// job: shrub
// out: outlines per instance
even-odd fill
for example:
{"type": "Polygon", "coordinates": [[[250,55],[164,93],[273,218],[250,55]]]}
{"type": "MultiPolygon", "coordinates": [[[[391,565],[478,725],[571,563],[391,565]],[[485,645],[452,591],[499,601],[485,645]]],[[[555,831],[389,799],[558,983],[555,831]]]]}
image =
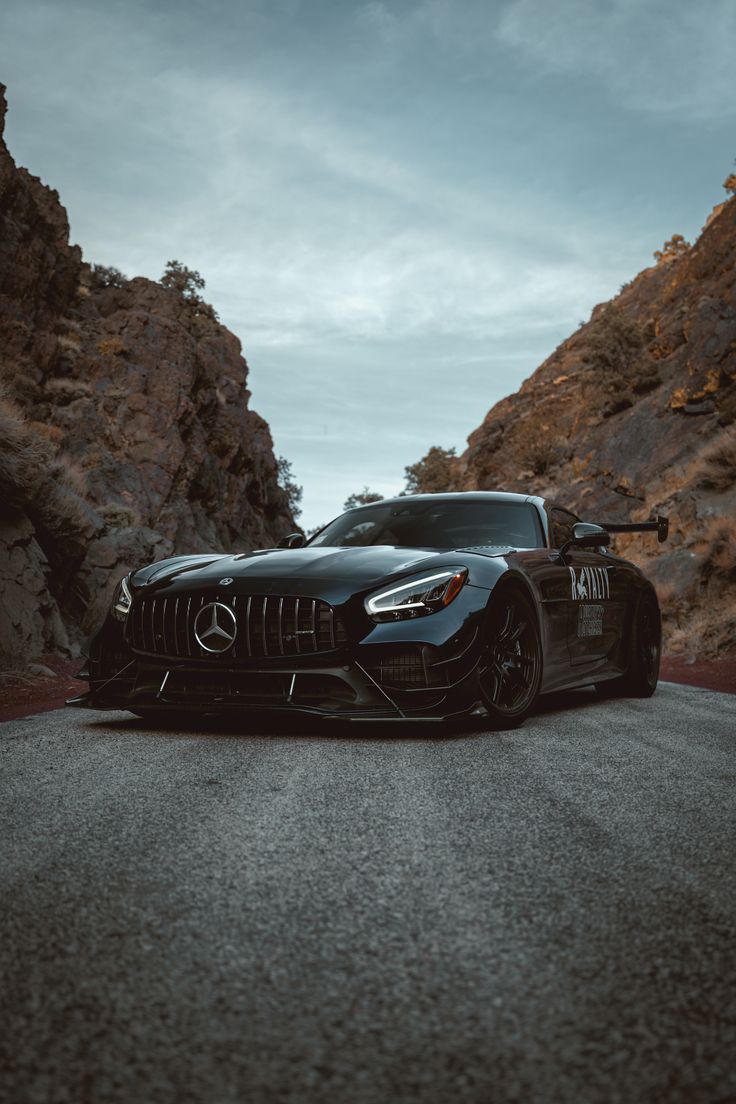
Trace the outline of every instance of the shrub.
{"type": "Polygon", "coordinates": [[[363,491],[350,495],[345,501],[343,505],[343,510],[349,510],[361,505],[368,504],[382,500],[384,496],[376,492],[372,492],[367,486],[364,486],[363,491]]]}
{"type": "Polygon", "coordinates": [[[186,304],[194,308],[194,313],[210,318],[214,321],[218,321],[218,316],[211,304],[205,302],[199,292],[205,289],[205,280],[198,271],[190,269],[176,260],[169,260],[160,279],[161,285],[178,293],[186,304]]]}
{"type": "Polygon", "coordinates": [[[723,184],[724,189],[731,195],[736,195],[736,173],[731,173],[726,179],[723,184]]]}
{"type": "Polygon", "coordinates": [[[303,487],[297,484],[293,475],[291,462],[280,456],[277,460],[277,482],[286,495],[288,507],[295,520],[301,513],[301,503],[303,495],[303,487]]]}
{"type": "Polygon", "coordinates": [[[123,287],[128,282],[128,278],[116,267],[93,264],[90,270],[90,286],[94,288],[108,288],[112,287],[119,288],[123,287]]]}
{"type": "Polygon", "coordinates": [[[554,427],[543,415],[532,413],[517,424],[510,436],[510,443],[517,461],[536,475],[543,475],[559,458],[559,435],[554,427]]]}
{"type": "Polygon", "coordinates": [[[455,448],[446,449],[439,446],[432,446],[424,457],[416,463],[405,468],[405,490],[407,494],[424,493],[438,493],[454,490],[459,476],[459,466],[455,448]]]}
{"type": "Polygon", "coordinates": [[[583,382],[586,390],[595,392],[601,414],[606,416],[633,404],[635,394],[643,393],[657,386],[660,380],[656,364],[647,346],[643,332],[619,307],[609,305],[589,327],[583,352],[584,377],[583,382]]]}
{"type": "Polygon", "coordinates": [[[653,255],[658,263],[675,259],[687,253],[691,249],[691,244],[685,240],[681,234],[674,234],[671,239],[664,243],[662,250],[656,250],[653,255]]]}

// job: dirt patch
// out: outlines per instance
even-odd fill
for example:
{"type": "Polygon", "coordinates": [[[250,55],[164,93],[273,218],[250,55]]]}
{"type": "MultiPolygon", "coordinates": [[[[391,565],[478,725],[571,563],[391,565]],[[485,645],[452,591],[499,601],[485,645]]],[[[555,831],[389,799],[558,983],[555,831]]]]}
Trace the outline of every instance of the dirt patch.
{"type": "Polygon", "coordinates": [[[729,693],[736,693],[736,657],[705,661],[692,660],[686,656],[663,657],[659,679],[729,693]]]}
{"type": "Polygon", "coordinates": [[[41,662],[54,672],[54,677],[38,676],[21,673],[11,673],[4,675],[0,684],[0,722],[57,709],[63,707],[66,699],[86,690],[86,684],[75,679],[74,675],[82,669],[84,663],[82,659],[66,660],[51,656],[45,656],[41,662]]]}

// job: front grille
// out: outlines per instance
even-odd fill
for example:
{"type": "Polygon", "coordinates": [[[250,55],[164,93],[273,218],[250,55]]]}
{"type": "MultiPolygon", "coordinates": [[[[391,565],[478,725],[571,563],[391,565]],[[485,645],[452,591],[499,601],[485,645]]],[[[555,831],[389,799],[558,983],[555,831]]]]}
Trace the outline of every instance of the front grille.
{"type": "Polygon", "coordinates": [[[127,634],[130,647],[139,652],[178,658],[211,659],[229,662],[312,655],[333,650],[345,644],[347,637],[330,604],[317,599],[289,596],[238,595],[217,604],[229,606],[235,616],[236,632],[233,646],[215,654],[202,648],[195,638],[194,627],[197,616],[203,607],[215,601],[211,595],[177,597],[137,596],[128,617],[127,634]]]}

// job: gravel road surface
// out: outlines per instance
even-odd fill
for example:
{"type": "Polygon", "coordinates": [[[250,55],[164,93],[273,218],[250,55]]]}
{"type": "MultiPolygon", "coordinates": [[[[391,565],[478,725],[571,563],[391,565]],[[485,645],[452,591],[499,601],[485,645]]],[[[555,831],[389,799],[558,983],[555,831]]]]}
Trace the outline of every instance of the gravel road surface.
{"type": "Polygon", "coordinates": [[[246,734],[209,725],[167,730],[122,715],[59,711],[0,724],[2,845],[0,868],[0,1100],[14,1104],[169,1104],[348,1104],[566,1102],[726,1104],[736,1098],[736,880],[734,876],[736,697],[665,683],[651,701],[605,702],[584,691],[555,698],[517,732],[389,726],[261,726],[246,734]]]}

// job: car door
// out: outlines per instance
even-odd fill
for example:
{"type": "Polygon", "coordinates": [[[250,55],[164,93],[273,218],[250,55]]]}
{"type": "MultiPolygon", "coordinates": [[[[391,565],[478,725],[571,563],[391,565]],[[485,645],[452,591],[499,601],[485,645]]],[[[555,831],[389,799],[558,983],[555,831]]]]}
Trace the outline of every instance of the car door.
{"type": "MultiPolygon", "coordinates": [[[[569,588],[567,604],[567,640],[570,663],[575,667],[587,664],[598,665],[617,654],[624,618],[626,592],[625,577],[618,560],[604,549],[577,549],[573,543],[566,551],[565,556],[569,588]]],[[[572,527],[579,519],[568,511],[556,507],[551,510],[551,533],[556,547],[561,548],[572,536],[572,527]]]]}

